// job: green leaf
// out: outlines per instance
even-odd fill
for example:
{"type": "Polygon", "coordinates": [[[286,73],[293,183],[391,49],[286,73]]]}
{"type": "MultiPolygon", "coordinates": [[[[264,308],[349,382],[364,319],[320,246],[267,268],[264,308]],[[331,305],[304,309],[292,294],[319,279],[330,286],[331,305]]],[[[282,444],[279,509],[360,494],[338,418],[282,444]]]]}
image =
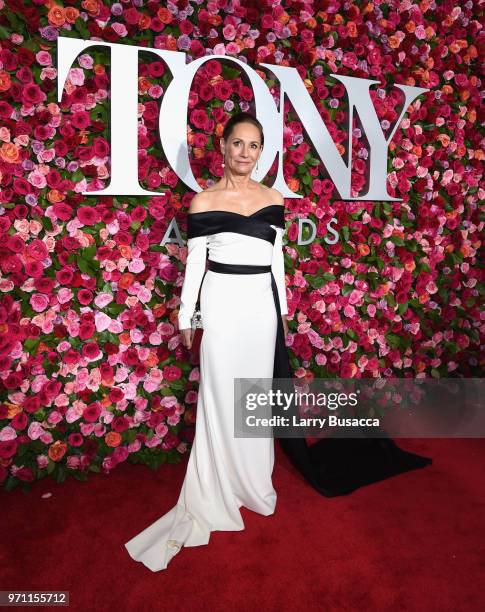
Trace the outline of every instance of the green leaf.
{"type": "Polygon", "coordinates": [[[30,353],[35,353],[35,350],[38,346],[40,342],[40,338],[27,338],[24,342],[23,344],[26,351],[30,353]]]}
{"type": "Polygon", "coordinates": [[[402,341],[400,336],[390,332],[385,334],[388,343],[391,348],[399,348],[399,345],[400,347],[402,341]]]}
{"type": "Polygon", "coordinates": [[[83,179],[85,178],[84,175],[80,169],[77,169],[76,171],[72,173],[71,178],[72,181],[75,182],[79,182],[83,179]]]}
{"type": "Polygon", "coordinates": [[[105,338],[106,336],[107,341],[111,342],[112,344],[119,345],[120,342],[119,337],[115,334],[111,332],[104,332],[105,338]]]}
{"type": "Polygon", "coordinates": [[[91,261],[95,255],[97,251],[97,247],[96,244],[93,244],[81,250],[80,253],[81,257],[86,260],[91,261]]]}
{"type": "Polygon", "coordinates": [[[9,476],[4,487],[7,491],[11,491],[15,489],[20,483],[20,481],[12,475],[9,475],[9,476]]]}
{"type": "Polygon", "coordinates": [[[53,229],[52,222],[50,218],[46,216],[42,216],[41,218],[41,222],[45,230],[46,229],[48,231],[52,231],[53,229]]]}
{"type": "Polygon", "coordinates": [[[81,37],[85,39],[89,39],[90,37],[90,33],[84,22],[81,18],[78,18],[74,24],[74,29],[81,34],[81,37]]]}
{"type": "Polygon", "coordinates": [[[170,384],[170,388],[173,390],[177,390],[182,391],[185,387],[185,381],[182,379],[178,379],[180,380],[172,381],[170,384]]]}
{"type": "Polygon", "coordinates": [[[322,275],[309,275],[305,277],[307,278],[306,279],[311,286],[316,289],[320,288],[325,284],[325,280],[322,275]]]}
{"type": "Polygon", "coordinates": [[[61,483],[65,481],[66,475],[66,469],[64,465],[60,464],[59,463],[58,468],[54,473],[55,479],[58,483],[61,483]]]}
{"type": "Polygon", "coordinates": [[[128,443],[133,443],[136,438],[137,432],[135,428],[134,428],[126,431],[124,435],[125,439],[128,443]]]}
{"type": "Polygon", "coordinates": [[[108,305],[105,309],[109,314],[117,316],[127,308],[126,305],[113,302],[108,305]]]}
{"type": "Polygon", "coordinates": [[[77,262],[80,271],[91,276],[94,276],[94,273],[92,269],[86,260],[82,258],[79,258],[77,262]]]}
{"type": "Polygon", "coordinates": [[[347,242],[343,242],[343,243],[341,246],[343,252],[348,253],[353,253],[355,249],[347,242]]]}

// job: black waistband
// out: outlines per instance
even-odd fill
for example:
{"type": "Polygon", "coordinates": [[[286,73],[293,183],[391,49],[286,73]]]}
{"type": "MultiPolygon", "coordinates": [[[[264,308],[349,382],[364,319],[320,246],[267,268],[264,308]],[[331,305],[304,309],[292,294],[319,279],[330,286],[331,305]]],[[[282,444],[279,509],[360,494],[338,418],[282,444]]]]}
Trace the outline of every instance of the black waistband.
{"type": "Polygon", "coordinates": [[[239,274],[250,274],[257,273],[270,272],[273,266],[269,265],[232,264],[217,262],[213,260],[209,259],[208,262],[208,269],[212,271],[224,273],[239,274]]]}

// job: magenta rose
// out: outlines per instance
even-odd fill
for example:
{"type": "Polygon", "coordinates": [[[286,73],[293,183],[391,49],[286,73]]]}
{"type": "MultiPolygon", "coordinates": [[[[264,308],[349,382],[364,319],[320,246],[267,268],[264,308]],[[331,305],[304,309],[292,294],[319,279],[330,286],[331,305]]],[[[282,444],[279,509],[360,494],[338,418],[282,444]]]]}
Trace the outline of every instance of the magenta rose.
{"type": "Polygon", "coordinates": [[[178,275],[178,269],[174,264],[170,264],[165,266],[159,271],[159,275],[161,279],[166,281],[171,282],[175,281],[178,275]]]}
{"type": "Polygon", "coordinates": [[[75,432],[68,435],[67,440],[68,444],[73,447],[80,447],[83,443],[83,438],[81,434],[77,432],[75,432]]]}
{"type": "Polygon", "coordinates": [[[71,115],[71,121],[74,126],[78,129],[82,130],[86,128],[91,125],[91,121],[89,113],[85,111],[79,111],[71,115]]]}
{"type": "Polygon", "coordinates": [[[114,403],[120,402],[124,397],[124,393],[123,392],[120,388],[116,387],[112,387],[110,390],[109,395],[110,400],[114,403]]]}
{"type": "Polygon", "coordinates": [[[95,342],[90,342],[85,344],[84,344],[82,348],[82,355],[87,358],[89,359],[93,359],[99,356],[100,352],[99,345],[95,342]]]}
{"type": "Polygon", "coordinates": [[[18,389],[22,383],[23,375],[19,372],[11,372],[3,381],[3,386],[7,389],[18,389]]]}
{"type": "Polygon", "coordinates": [[[128,429],[129,425],[129,424],[127,420],[124,416],[116,416],[111,423],[112,430],[116,432],[121,433],[127,429],[128,429]]]}
{"type": "Polygon", "coordinates": [[[298,224],[296,223],[291,223],[287,233],[288,237],[288,240],[292,242],[296,241],[296,240],[298,236],[298,224]]]}
{"type": "Polygon", "coordinates": [[[85,306],[91,303],[93,299],[93,294],[90,290],[86,289],[80,289],[77,295],[79,303],[85,306]]]}
{"type": "Polygon", "coordinates": [[[85,225],[93,225],[99,222],[100,220],[99,214],[96,208],[88,206],[82,206],[77,209],[76,213],[79,220],[85,225]]]}
{"type": "Polygon", "coordinates": [[[22,98],[25,103],[29,105],[33,105],[38,104],[46,99],[46,95],[40,88],[37,84],[31,83],[22,88],[22,98]]]}
{"type": "Polygon", "coordinates": [[[93,149],[95,156],[102,158],[107,156],[109,152],[109,146],[107,141],[103,138],[99,137],[94,139],[93,144],[93,149]]]}
{"type": "Polygon", "coordinates": [[[34,259],[41,261],[45,259],[48,255],[48,251],[46,246],[42,240],[38,239],[33,239],[27,246],[27,254],[34,259]]]}
{"type": "Polygon", "coordinates": [[[96,403],[92,403],[87,406],[86,407],[83,412],[83,417],[86,422],[96,422],[101,414],[101,410],[100,406],[96,403]]]}
{"type": "Polygon", "coordinates": [[[0,458],[5,459],[12,457],[16,454],[18,445],[18,441],[14,439],[15,440],[0,441],[0,458]]]}
{"type": "Polygon", "coordinates": [[[11,424],[15,429],[20,430],[24,430],[28,423],[28,418],[25,412],[21,412],[16,414],[12,420],[11,419],[11,424]]]}
{"type": "Polygon", "coordinates": [[[41,277],[44,273],[44,267],[41,262],[37,261],[29,261],[25,263],[25,273],[30,277],[37,279],[41,277]]]}
{"type": "Polygon", "coordinates": [[[74,365],[79,362],[81,358],[78,352],[74,349],[69,349],[69,350],[65,352],[63,356],[63,360],[66,364],[70,365],[74,365]]]}
{"type": "Polygon", "coordinates": [[[25,247],[25,241],[17,235],[12,236],[8,236],[6,243],[6,247],[11,251],[15,253],[22,253],[25,247]]]}
{"type": "Polygon", "coordinates": [[[108,363],[104,362],[99,366],[101,377],[103,380],[107,380],[113,377],[114,373],[113,367],[108,363]]]}
{"type": "Polygon", "coordinates": [[[79,327],[79,338],[82,340],[86,340],[88,339],[95,333],[96,329],[95,325],[91,322],[84,322],[86,323],[81,323],[79,327]]]}
{"type": "Polygon", "coordinates": [[[119,463],[126,460],[129,454],[129,452],[126,446],[120,446],[116,448],[115,449],[111,456],[117,463],[119,463]]]}
{"type": "Polygon", "coordinates": [[[182,373],[180,368],[174,365],[168,365],[163,368],[163,378],[168,381],[174,381],[180,379],[182,373]]]}
{"type": "Polygon", "coordinates": [[[30,414],[36,413],[40,408],[40,400],[38,396],[30,396],[24,399],[22,406],[24,411],[30,414]]]}

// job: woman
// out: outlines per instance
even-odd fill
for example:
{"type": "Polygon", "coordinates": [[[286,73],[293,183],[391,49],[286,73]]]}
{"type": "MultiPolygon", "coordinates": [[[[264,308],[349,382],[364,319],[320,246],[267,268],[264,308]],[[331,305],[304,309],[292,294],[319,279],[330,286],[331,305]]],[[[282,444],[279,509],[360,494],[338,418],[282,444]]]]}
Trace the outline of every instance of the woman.
{"type": "MultiPolygon", "coordinates": [[[[189,207],[186,269],[178,317],[180,334],[184,345],[191,348],[194,333],[190,324],[200,287],[200,307],[204,331],[200,346],[200,380],[197,411],[196,431],[184,481],[177,504],[170,511],[124,545],[132,557],[154,571],[163,570],[182,547],[207,544],[212,531],[245,529],[240,510],[241,505],[265,516],[274,513],[277,496],[271,480],[274,461],[274,438],[235,438],[234,433],[234,378],[291,378],[292,374],[284,341],[288,331],[284,264],[282,241],[285,225],[283,197],[278,191],[264,186],[250,178],[261,154],[264,143],[263,130],[258,120],[250,113],[239,113],[228,121],[223,132],[220,149],[224,157],[224,177],[210,188],[194,196],[189,207]]],[[[326,469],[330,465],[327,450],[320,442],[309,450],[304,439],[285,438],[279,441],[293,464],[313,487],[325,495],[342,494],[365,484],[349,474],[326,469]]],[[[385,476],[366,473],[365,483],[385,476]]],[[[410,469],[409,463],[393,472],[410,469]]]]}

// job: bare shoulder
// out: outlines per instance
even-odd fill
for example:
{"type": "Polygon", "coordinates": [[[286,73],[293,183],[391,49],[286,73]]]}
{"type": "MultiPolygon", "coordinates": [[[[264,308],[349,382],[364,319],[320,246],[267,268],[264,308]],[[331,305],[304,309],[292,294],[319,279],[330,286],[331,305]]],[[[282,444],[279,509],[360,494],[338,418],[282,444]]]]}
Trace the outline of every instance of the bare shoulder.
{"type": "Polygon", "coordinates": [[[189,206],[189,214],[194,213],[202,212],[210,210],[213,197],[210,191],[205,190],[200,192],[196,193],[192,199],[189,206]]]}
{"type": "Polygon", "coordinates": [[[285,205],[284,201],[284,197],[282,195],[277,189],[273,188],[268,188],[269,195],[271,200],[271,203],[276,204],[280,204],[281,206],[285,205]]]}

